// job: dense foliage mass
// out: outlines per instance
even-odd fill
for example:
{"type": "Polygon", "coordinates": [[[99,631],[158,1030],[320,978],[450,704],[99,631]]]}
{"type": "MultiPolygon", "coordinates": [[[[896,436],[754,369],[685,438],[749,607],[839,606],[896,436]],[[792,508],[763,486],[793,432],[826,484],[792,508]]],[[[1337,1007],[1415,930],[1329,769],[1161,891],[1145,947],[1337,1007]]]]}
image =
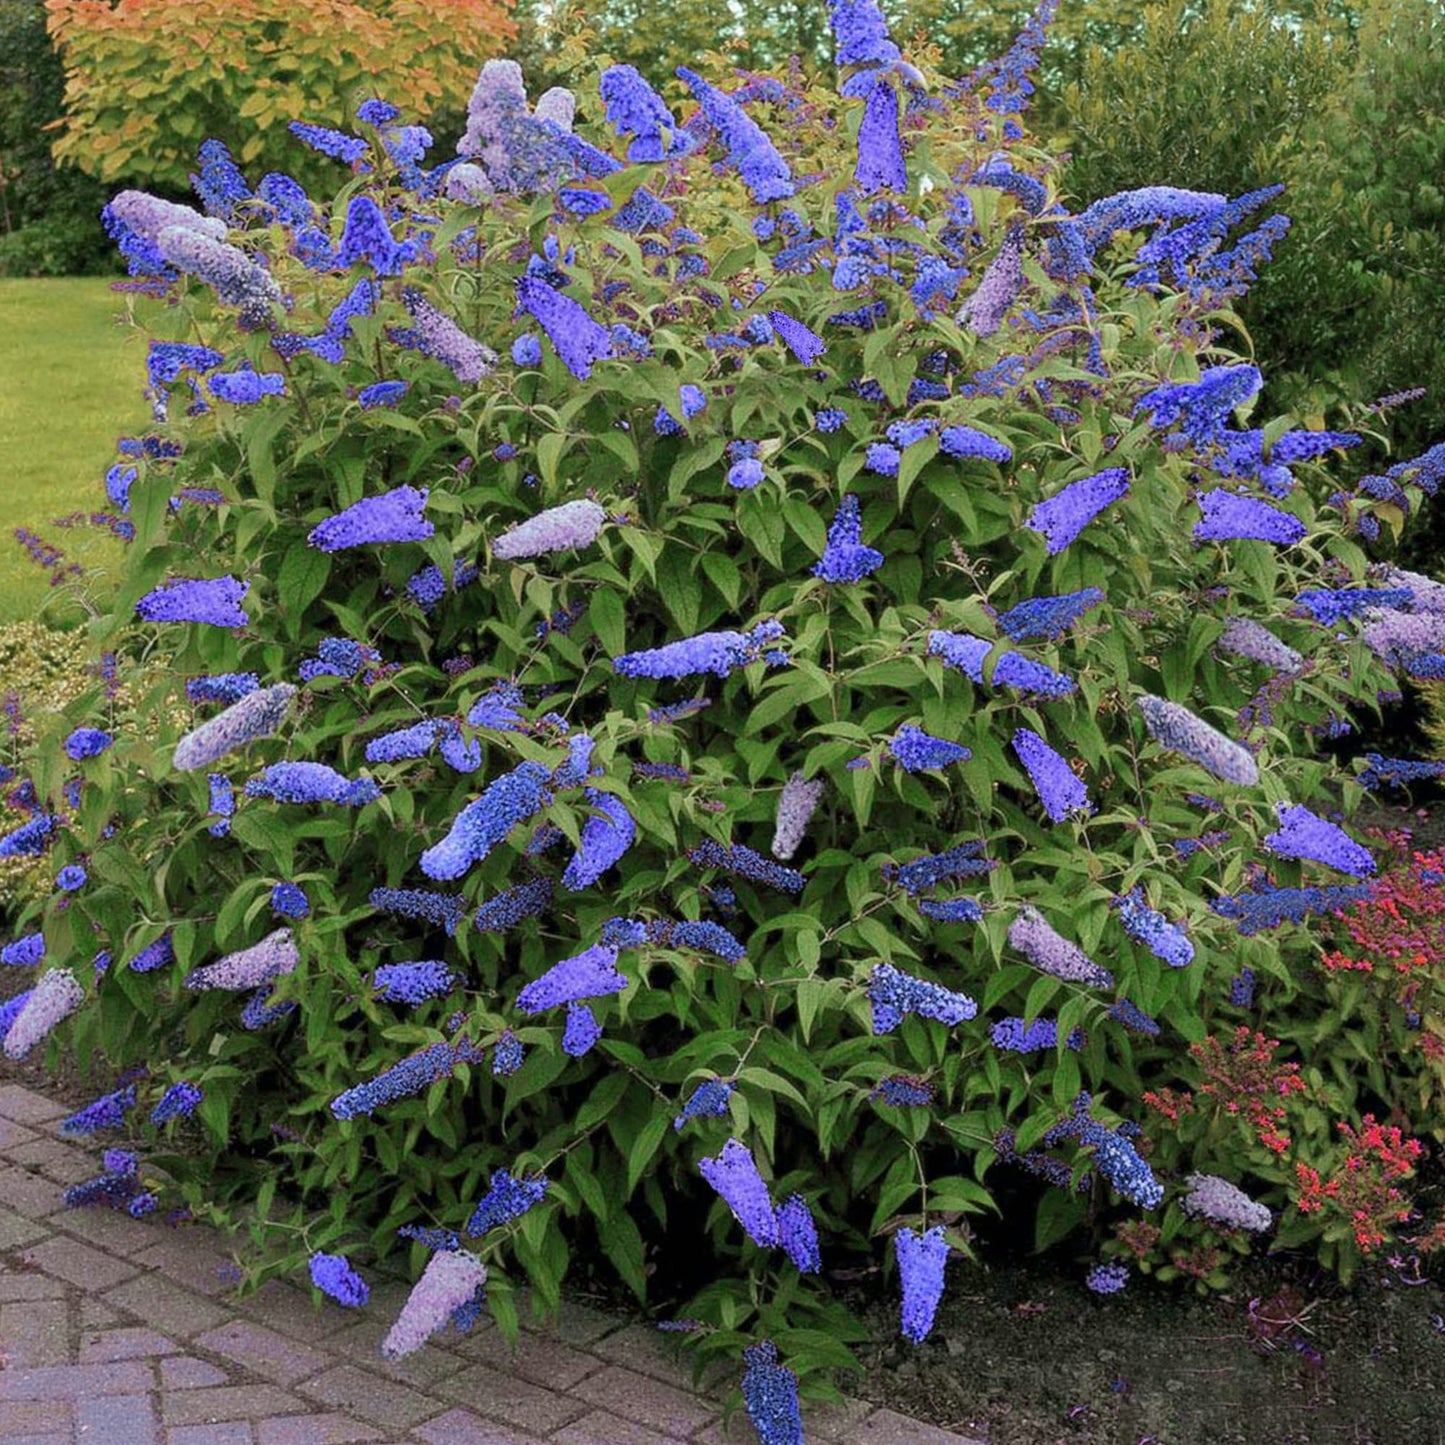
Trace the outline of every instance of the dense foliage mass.
{"type": "MultiPolygon", "coordinates": [[[[226,141],[244,164],[266,169],[296,164],[285,123],[303,116],[327,124],[344,123],[348,99],[357,88],[389,84],[407,97],[415,120],[426,120],[443,102],[461,95],[479,59],[503,51],[516,31],[504,0],[356,0],[126,0],[45,0],[49,29],[65,67],[65,124],[53,141],[57,159],[107,181],[124,180],[183,191],[200,141],[208,136],[226,141]]],[[[309,185],[320,180],[322,170],[302,157],[300,180],[309,185]]]]}
{"type": "Polygon", "coordinates": [[[1377,860],[1340,824],[1362,791],[1315,747],[1347,705],[1445,667],[1443,590],[1369,561],[1381,514],[1439,488],[1445,450],[1341,483],[1366,438],[1273,416],[1221,327],[1286,226],[1269,201],[1154,186],[1069,212],[1021,122],[1051,3],[1000,60],[955,83],[919,72],[898,51],[870,0],[835,0],[840,95],[798,70],[724,90],[686,67],[671,101],[624,66],[600,74],[596,102],[553,91],[529,108],[516,66],[484,66],[455,161],[435,166],[393,105],[366,100],[355,131],[294,128],[344,179],[329,206],[274,173],[253,181],[213,144],[197,186],[206,214],[126,191],[106,214],[139,286],[171,301],[147,314],[153,434],[124,440],[106,484],[110,525],[133,540],[104,636],[115,669],[41,739],[24,823],[0,848],[50,859],[60,892],[22,917],[6,961],[39,969],[3,1040],[12,1058],[58,1033],[127,1072],[74,1130],[132,1125],[133,1144],[71,1198],[144,1212],[176,1196],[198,1213],[256,1207],[263,1275],[300,1268],[343,1303],[365,1296],[355,1265],[409,1243],[422,1278],[383,1348],[398,1357],[487,1299],[508,1320],[505,1253],[551,1304],[576,1249],[599,1253],[641,1297],[651,1272],[698,1288],[665,1298],[708,1354],[748,1354],[744,1393],[764,1440],[792,1440],[793,1376],[846,1362],[852,1326],[815,1279],[824,1262],[886,1254],[899,1278],[903,1334],[927,1338],[951,1254],[972,1250],[969,1217],[1034,1206],[1040,1246],[1118,1226],[1093,1285],[1119,1288],[1124,1257],[1219,1284],[1228,1253],[1267,1231],[1348,1271],[1368,1248],[1324,1186],[1347,1147],[1375,1151],[1396,1190],[1420,1146],[1376,1128],[1371,1109],[1435,1134],[1433,1117],[1336,1062],[1366,1026],[1308,925],[1372,896],[1377,860]],[[141,685],[142,728],[110,715],[103,693],[134,669],[141,685]]]}

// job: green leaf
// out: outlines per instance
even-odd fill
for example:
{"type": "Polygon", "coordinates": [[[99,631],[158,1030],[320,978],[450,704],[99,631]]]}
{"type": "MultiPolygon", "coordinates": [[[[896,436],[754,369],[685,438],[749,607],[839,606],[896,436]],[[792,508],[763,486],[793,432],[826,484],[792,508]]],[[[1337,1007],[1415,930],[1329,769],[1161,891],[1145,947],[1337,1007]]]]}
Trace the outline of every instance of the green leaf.
{"type": "Polygon", "coordinates": [[[306,609],[325,587],[332,568],[332,557],[305,543],[298,543],[289,550],[282,562],[277,579],[277,604],[286,633],[293,639],[300,637],[306,609]]]}
{"type": "Polygon", "coordinates": [[[605,651],[614,658],[626,652],[624,606],[622,595],[617,591],[604,587],[592,592],[588,609],[588,618],[605,651]]]}
{"type": "Polygon", "coordinates": [[[644,1301],[646,1297],[646,1279],[642,1238],[635,1223],[626,1211],[618,1211],[599,1227],[598,1236],[604,1253],[639,1300],[644,1301]]]}

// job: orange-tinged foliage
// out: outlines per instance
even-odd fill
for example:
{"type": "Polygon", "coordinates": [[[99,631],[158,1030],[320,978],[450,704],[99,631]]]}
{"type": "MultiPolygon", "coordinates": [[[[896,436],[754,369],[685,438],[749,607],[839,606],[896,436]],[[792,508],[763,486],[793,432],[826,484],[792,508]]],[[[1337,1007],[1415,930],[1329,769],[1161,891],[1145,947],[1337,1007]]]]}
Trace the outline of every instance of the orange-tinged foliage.
{"type": "MultiPolygon", "coordinates": [[[[48,24],[66,67],[66,120],[53,147],[57,159],[108,180],[123,178],[161,187],[184,188],[200,138],[218,136],[250,167],[296,169],[296,146],[284,128],[293,118],[346,128],[356,103],[377,92],[405,107],[408,119],[423,120],[438,110],[460,111],[483,61],[504,52],[517,30],[509,13],[512,0],[180,0],[47,0],[48,24]]],[[[438,135],[439,159],[445,159],[449,137],[438,135]]]]}

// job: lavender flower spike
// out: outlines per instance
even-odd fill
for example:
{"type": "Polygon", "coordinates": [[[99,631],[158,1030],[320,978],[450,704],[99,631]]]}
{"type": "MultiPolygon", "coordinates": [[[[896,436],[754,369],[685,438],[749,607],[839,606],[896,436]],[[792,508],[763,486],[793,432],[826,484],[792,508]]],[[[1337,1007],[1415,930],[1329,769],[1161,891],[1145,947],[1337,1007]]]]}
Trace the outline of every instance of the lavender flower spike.
{"type": "Polygon", "coordinates": [[[813,366],[826,349],[827,343],[807,326],[785,313],[777,310],[768,312],[768,318],[778,335],[794,354],[798,361],[806,366],[813,366]]]}
{"type": "Polygon", "coordinates": [[[352,547],[378,543],[424,540],[434,535],[435,526],[421,515],[427,501],[428,488],[419,489],[404,485],[375,497],[364,498],[341,512],[325,519],[312,529],[307,541],[320,550],[329,553],[352,547]]]}
{"type": "Polygon", "coordinates": [[[820,778],[809,782],[800,770],[790,776],[779,796],[774,838],[771,849],[773,857],[781,861],[788,861],[793,857],[804,836],[809,822],[826,788],[826,782],[820,778]]]}
{"type": "Polygon", "coordinates": [[[300,956],[290,928],[276,930],[250,948],[229,954],[217,962],[194,970],[184,980],[186,987],[193,990],[220,989],[236,991],[263,987],[279,977],[293,972],[300,956]]]}
{"type": "Polygon", "coordinates": [[[1165,748],[1181,753],[1221,780],[1252,787],[1259,779],[1258,769],[1254,759],[1247,751],[1180,705],[1146,694],[1137,703],[1150,735],[1165,748]]]}
{"type": "Polygon", "coordinates": [[[636,824],[619,798],[588,787],[585,791],[586,802],[597,812],[584,823],[581,831],[578,850],[564,872],[562,882],[567,889],[579,890],[590,886],[618,861],[631,845],[636,835],[636,824]]]}
{"type": "Polygon", "coordinates": [[[1075,775],[1066,760],[1049,746],[1038,734],[1028,729],[1017,729],[1012,740],[1012,747],[1025,767],[1051,821],[1060,823],[1076,811],[1093,812],[1086,787],[1075,775]]]}
{"type": "Polygon", "coordinates": [[[223,756],[258,739],[272,735],[281,726],[296,688],[284,683],[246,694],[240,700],[181,739],[176,746],[172,762],[177,771],[191,771],[209,767],[223,756]]]}
{"type": "Polygon", "coordinates": [[[415,322],[416,344],[423,353],[447,366],[462,383],[470,384],[480,382],[494,367],[498,359],[496,353],[464,332],[448,317],[431,304],[419,290],[407,287],[402,293],[403,303],[415,322]]]}
{"type": "Polygon", "coordinates": [[[1215,644],[1219,649],[1261,664],[1281,673],[1294,673],[1302,666],[1303,658],[1299,652],[1285,644],[1268,629],[1252,619],[1240,616],[1232,616],[1215,644]]]}
{"type": "Polygon", "coordinates": [[[741,1142],[730,1138],[719,1156],[700,1160],[699,1169],[705,1179],[723,1199],[754,1242],[765,1248],[775,1247],[779,1242],[777,1217],[770,1198],[767,1185],[761,1176],[751,1153],[741,1142]]]}
{"type": "Polygon", "coordinates": [[[485,1289],[487,1269],[477,1256],[468,1251],[458,1249],[434,1253],[381,1346],[381,1354],[390,1361],[397,1361],[413,1353],[460,1311],[462,1320],[468,1318],[478,1295],[485,1289]]]}
{"type": "Polygon", "coordinates": [[[1069,484],[1053,497],[1036,505],[1027,522],[1028,527],[1046,536],[1048,555],[1055,555],[1065,549],[1100,512],[1126,495],[1129,489],[1129,471],[1122,467],[1114,467],[1069,484]]]}
{"type": "Polygon", "coordinates": [[[609,331],[596,322],[578,302],[554,289],[539,275],[522,275],[517,282],[518,307],[532,316],[547,335],[564,363],[576,378],[586,380],[590,375],[592,362],[615,356],[609,331]]]}
{"type": "Polygon", "coordinates": [[[1038,910],[1026,905],[1010,926],[1007,935],[1009,945],[1024,954],[1031,964],[1042,972],[1065,980],[1103,988],[1113,987],[1114,978],[1111,972],[1096,963],[1077,946],[1057,933],[1038,910]]]}
{"type": "Polygon", "coordinates": [[[616,966],[618,949],[594,944],[580,954],[563,960],[524,987],[518,995],[517,1006],[524,1013],[535,1014],[566,1003],[622,992],[629,980],[616,966]]]}
{"type": "Polygon", "coordinates": [[[1376,861],[1368,849],[1354,841],[1341,828],[1317,816],[1305,807],[1279,804],[1277,810],[1281,828],[1264,837],[1264,846],[1278,856],[1313,860],[1357,877],[1373,874],[1376,870],[1376,861]]]}
{"type": "Polygon", "coordinates": [[[1196,1173],[1185,1178],[1184,1184],[1188,1192],[1180,1203],[1185,1214],[1231,1228],[1259,1232],[1267,1231],[1272,1225],[1272,1215],[1267,1207],[1253,1200],[1235,1185],[1218,1176],[1196,1173]]]}
{"type": "Polygon", "coordinates": [[[902,1290],[901,1324],[903,1336],[915,1343],[921,1343],[931,1330],[944,1287],[944,1272],[949,1253],[942,1226],[936,1226],[920,1236],[908,1227],[900,1228],[894,1239],[902,1290]]]}
{"type": "Polygon", "coordinates": [[[613,659],[614,670],[623,677],[678,678],[705,673],[725,676],[734,669],[762,659],[775,666],[784,655],[770,645],[783,639],[783,627],[770,619],[745,634],[734,631],[709,632],[672,642],[655,649],[626,654],[613,659]]]}
{"type": "Polygon", "coordinates": [[[240,321],[245,326],[259,328],[269,319],[271,305],[282,301],[280,287],[270,273],[238,248],[213,238],[189,226],[170,226],[161,230],[156,239],[156,247],[164,259],[179,270],[195,275],[211,286],[222,303],[240,308],[240,321]]]}
{"type": "Polygon", "coordinates": [[[547,510],[511,529],[495,539],[492,545],[492,556],[506,560],[534,557],[544,553],[586,548],[595,540],[606,520],[606,511],[594,501],[583,499],[566,503],[547,510]]]}
{"type": "Polygon", "coordinates": [[[1024,234],[1022,226],[1016,223],[1009,226],[999,252],[985,272],[977,288],[956,316],[956,324],[967,327],[976,335],[988,337],[998,330],[1023,283],[1022,256],[1024,234]]]}
{"type": "Polygon", "coordinates": [[[62,1021],[81,1007],[85,997],[84,991],[69,968],[52,969],[41,977],[5,1034],[3,1049],[6,1058],[21,1060],[62,1021]]]}

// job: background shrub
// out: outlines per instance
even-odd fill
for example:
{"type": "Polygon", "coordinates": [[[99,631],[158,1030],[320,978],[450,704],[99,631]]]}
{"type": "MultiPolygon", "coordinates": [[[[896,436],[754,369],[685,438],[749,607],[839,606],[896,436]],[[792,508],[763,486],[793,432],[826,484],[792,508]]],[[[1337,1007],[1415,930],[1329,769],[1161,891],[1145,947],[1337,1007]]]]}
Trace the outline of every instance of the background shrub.
{"type": "Polygon", "coordinates": [[[503,0],[320,0],[303,6],[272,0],[137,0],[115,8],[98,0],[47,0],[50,29],[65,64],[66,123],[54,141],[55,157],[107,182],[122,178],[183,192],[200,140],[212,135],[230,145],[242,163],[260,171],[291,168],[308,185],[323,173],[315,158],[297,150],[285,122],[305,116],[323,124],[342,124],[359,91],[377,86],[382,77],[407,95],[416,120],[427,120],[446,97],[453,115],[438,117],[450,125],[479,60],[504,48],[515,29],[503,0]]]}
{"type": "Polygon", "coordinates": [[[63,73],[47,31],[43,0],[0,0],[0,277],[100,273],[118,270],[113,246],[100,228],[99,213],[107,194],[100,182],[75,170],[57,170],[50,152],[51,126],[62,117],[63,73]]]}
{"type": "MultiPolygon", "coordinates": [[[[1118,1223],[1117,1251],[1220,1285],[1228,1252],[1181,1200],[1193,1170],[1219,1174],[1266,1201],[1281,1231],[1347,1275],[1368,1248],[1299,1183],[1335,1167],[1340,1122],[1367,1129],[1370,1081],[1332,1065],[1365,1030],[1354,996],[1331,992],[1307,919],[1364,893],[1362,852],[1322,815],[1349,812],[1362,788],[1316,752],[1331,717],[1422,662],[1362,628],[1431,629],[1428,583],[1397,585],[1379,618],[1336,591],[1377,580],[1357,532],[1440,481],[1430,458],[1407,467],[1388,498],[1340,486],[1322,459],[1359,441],[1271,414],[1215,324],[1271,234],[1237,207],[1173,229],[1137,197],[1079,219],[1056,207],[1056,161],[1024,136],[1009,95],[1029,69],[1038,29],[971,87],[902,88],[908,171],[892,191],[887,102],[898,83],[878,42],[868,103],[799,73],[676,104],[691,156],[622,166],[519,110],[494,66],[470,120],[495,144],[445,185],[492,189],[484,204],[448,202],[376,146],[312,229],[302,206],[224,205],[240,256],[207,245],[200,218],[129,245],[133,267],[170,300],[149,322],[154,442],[130,447],[127,567],[100,636],[137,666],[138,729],[90,697],[53,720],[32,761],[35,792],[53,811],[80,777],[49,856],[90,869],[86,887],[21,919],[85,984],[72,1042],[150,1072],[145,1095],[182,1081],[202,1089],[196,1151],[153,1154],[144,1179],[212,1215],[256,1203],[263,1278],[326,1250],[378,1256],[466,1231],[492,1263],[509,1249],[548,1306],[578,1247],[645,1295],[651,1270],[709,1352],[730,1356],[765,1332],[801,1374],[844,1363],[853,1326],[809,1279],[810,1250],[767,1248],[774,1207],[816,1218],[828,1257],[970,1249],[969,1217],[1032,1208],[1038,1246],[1118,1223]],[[220,689],[241,699],[252,745],[211,752],[169,714],[220,689]],[[625,987],[584,991],[585,1009],[530,1008],[561,962],[580,973],[618,962],[625,987]],[[705,1176],[745,1153],[765,1180],[723,1206],[705,1176]],[[442,981],[407,1009],[379,968],[422,961],[442,981]],[[116,740],[77,766],[60,744],[82,721],[116,740]],[[1174,260],[1156,285],[1141,270],[1164,244],[1174,260]]],[[[620,152],[587,88],[582,133],[620,152]]],[[[905,1269],[905,1331],[928,1333],[905,1269]]],[[[510,1323],[506,1277],[493,1268],[491,1305],[510,1323]]]]}

